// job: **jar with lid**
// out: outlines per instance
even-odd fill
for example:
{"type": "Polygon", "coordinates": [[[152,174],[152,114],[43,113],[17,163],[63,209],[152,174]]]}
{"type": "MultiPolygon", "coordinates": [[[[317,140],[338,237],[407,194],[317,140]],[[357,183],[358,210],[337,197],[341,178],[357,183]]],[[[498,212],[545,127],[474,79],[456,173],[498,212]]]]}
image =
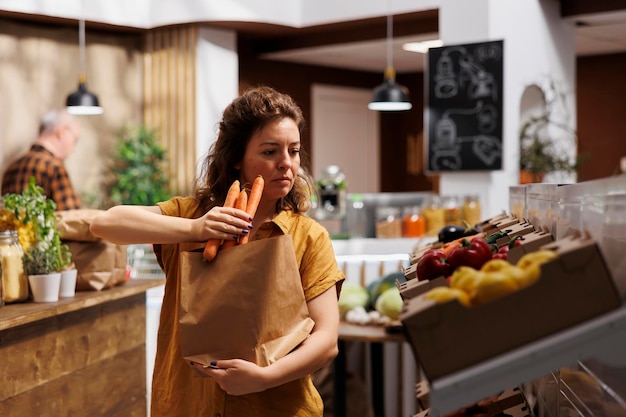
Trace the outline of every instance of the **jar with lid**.
{"type": "Polygon", "coordinates": [[[439,195],[433,195],[426,198],[421,211],[425,221],[425,235],[430,237],[437,236],[439,232],[445,225],[445,214],[444,209],[441,205],[441,201],[439,195]]]}
{"type": "Polygon", "coordinates": [[[478,195],[468,195],[464,197],[463,210],[463,218],[466,223],[473,227],[481,222],[481,208],[478,195]]]}
{"type": "Polygon", "coordinates": [[[402,222],[400,216],[400,209],[396,207],[390,207],[385,206],[376,208],[376,238],[398,238],[402,237],[402,222]]]}
{"type": "Polygon", "coordinates": [[[25,273],[23,260],[24,254],[19,243],[17,231],[13,230],[0,231],[0,258],[1,272],[2,298],[5,303],[10,303],[24,301],[28,298],[29,291],[27,277],[25,273]]]}
{"type": "Polygon", "coordinates": [[[424,235],[425,231],[425,222],[424,218],[421,214],[419,206],[408,206],[403,208],[402,229],[402,237],[420,237],[424,235]]]}

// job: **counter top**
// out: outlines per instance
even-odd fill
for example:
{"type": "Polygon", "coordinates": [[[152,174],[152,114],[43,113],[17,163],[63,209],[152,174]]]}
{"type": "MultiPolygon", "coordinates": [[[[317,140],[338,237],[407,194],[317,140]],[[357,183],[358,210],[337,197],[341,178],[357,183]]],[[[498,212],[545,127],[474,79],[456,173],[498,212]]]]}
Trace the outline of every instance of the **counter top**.
{"type": "Polygon", "coordinates": [[[22,303],[8,304],[4,306],[0,307],[0,331],[37,321],[62,314],[83,309],[145,292],[149,289],[163,284],[165,279],[134,279],[128,281],[124,284],[100,291],[78,291],[74,297],[68,298],[60,298],[58,302],[53,302],[37,303],[30,301],[22,303]]]}

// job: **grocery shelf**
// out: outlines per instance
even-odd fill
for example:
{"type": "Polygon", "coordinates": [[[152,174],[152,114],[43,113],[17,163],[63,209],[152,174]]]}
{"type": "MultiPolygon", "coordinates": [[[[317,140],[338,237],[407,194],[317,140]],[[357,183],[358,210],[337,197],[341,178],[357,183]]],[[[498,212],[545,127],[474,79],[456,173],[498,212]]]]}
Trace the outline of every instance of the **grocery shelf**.
{"type": "MultiPolygon", "coordinates": [[[[594,358],[608,364],[626,366],[626,360],[626,322],[626,306],[557,333],[442,378],[430,382],[430,416],[436,417],[482,399],[507,388],[517,386],[543,376],[554,370],[585,359],[594,358]]],[[[459,354],[463,354],[461,346],[459,354]]]]}

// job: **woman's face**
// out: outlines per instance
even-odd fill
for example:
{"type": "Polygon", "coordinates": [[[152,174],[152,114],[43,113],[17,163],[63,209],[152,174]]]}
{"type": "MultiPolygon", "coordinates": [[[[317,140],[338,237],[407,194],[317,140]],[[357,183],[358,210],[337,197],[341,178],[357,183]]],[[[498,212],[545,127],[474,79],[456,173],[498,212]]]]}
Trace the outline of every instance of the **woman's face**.
{"type": "Polygon", "coordinates": [[[258,175],[262,175],[264,179],[264,190],[262,199],[266,202],[277,200],[286,196],[295,182],[300,165],[300,135],[297,124],[290,118],[282,118],[270,122],[260,131],[253,135],[247,146],[242,162],[235,167],[240,170],[240,181],[248,187],[258,175]]]}

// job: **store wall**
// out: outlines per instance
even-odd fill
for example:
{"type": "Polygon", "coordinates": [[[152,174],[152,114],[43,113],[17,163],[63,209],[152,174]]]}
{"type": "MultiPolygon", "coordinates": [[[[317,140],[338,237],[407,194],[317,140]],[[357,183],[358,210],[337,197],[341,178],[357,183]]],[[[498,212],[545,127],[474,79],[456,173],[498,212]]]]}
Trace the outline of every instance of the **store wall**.
{"type": "MultiPolygon", "coordinates": [[[[397,81],[409,88],[414,108],[406,112],[381,113],[380,153],[380,187],[382,192],[429,191],[436,187],[436,182],[433,178],[424,176],[420,159],[407,154],[409,149],[419,148],[422,142],[423,116],[423,74],[419,73],[397,74],[397,81]]],[[[356,71],[264,60],[258,59],[247,52],[246,44],[239,43],[240,76],[240,90],[259,84],[266,84],[292,95],[301,107],[305,118],[311,126],[311,85],[318,84],[372,89],[383,81],[383,70],[379,73],[356,71]]],[[[310,131],[305,131],[302,138],[305,150],[311,154],[310,131]]]]}
{"type": "MultiPolygon", "coordinates": [[[[47,109],[64,105],[65,97],[76,88],[78,73],[77,28],[14,21],[3,18],[0,22],[0,128],[3,136],[0,142],[0,170],[29,147],[36,135],[38,118],[47,109]]],[[[103,116],[81,117],[82,133],[76,152],[66,161],[77,190],[89,194],[95,192],[106,170],[106,156],[110,154],[117,132],[123,125],[142,123],[142,63],[143,35],[139,32],[132,33],[87,31],[87,71],[89,88],[98,95],[105,109],[103,116]]],[[[579,143],[579,153],[588,158],[581,168],[579,180],[584,181],[617,174],[620,158],[626,154],[626,143],[623,139],[626,120],[621,114],[626,104],[626,89],[622,74],[626,73],[626,54],[582,57],[577,60],[577,104],[579,143]]],[[[410,89],[414,108],[409,112],[381,114],[381,192],[437,190],[437,179],[421,174],[421,158],[413,158],[413,153],[421,150],[423,124],[423,73],[398,74],[398,81],[410,89]]],[[[364,88],[372,88],[382,82],[382,74],[258,60],[245,52],[245,45],[239,44],[240,90],[263,82],[292,94],[301,106],[307,121],[311,118],[311,85],[315,83],[364,88]]],[[[310,136],[308,130],[303,137],[304,148],[310,150],[310,136]]]]}
{"type": "MultiPolygon", "coordinates": [[[[0,176],[8,163],[28,150],[37,135],[39,119],[44,112],[50,109],[64,107],[67,95],[77,89],[79,75],[78,28],[22,22],[0,19],[0,133],[0,176]]],[[[97,191],[107,167],[106,155],[110,155],[119,129],[126,125],[139,124],[142,119],[142,35],[105,32],[99,33],[88,31],[86,35],[86,64],[89,90],[97,94],[105,112],[98,116],[80,116],[81,134],[74,153],[67,159],[66,165],[75,187],[87,200],[97,191]]]]}
{"type": "Polygon", "coordinates": [[[578,130],[578,154],[584,158],[579,173],[579,181],[584,181],[602,178],[620,173],[620,159],[626,156],[626,119],[624,115],[626,108],[626,83],[623,78],[626,73],[626,54],[613,54],[609,55],[581,57],[577,61],[577,80],[576,84],[577,94],[578,130]]]}

